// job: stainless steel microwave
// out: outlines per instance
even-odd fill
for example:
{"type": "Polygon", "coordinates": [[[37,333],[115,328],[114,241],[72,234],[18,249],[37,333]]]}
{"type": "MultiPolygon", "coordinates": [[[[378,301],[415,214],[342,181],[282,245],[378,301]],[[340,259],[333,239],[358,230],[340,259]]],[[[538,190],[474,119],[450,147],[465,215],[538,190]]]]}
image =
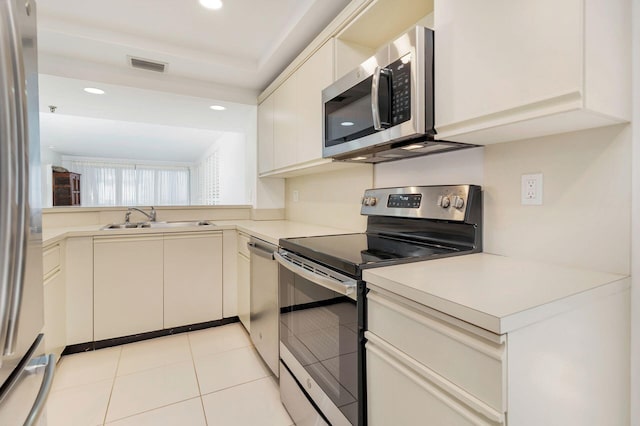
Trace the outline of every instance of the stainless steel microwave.
{"type": "Polygon", "coordinates": [[[360,162],[379,162],[469,147],[474,145],[435,140],[434,115],[434,32],[426,28],[417,26],[380,50],[357,68],[338,80],[322,92],[324,124],[323,129],[323,157],[360,162]]]}

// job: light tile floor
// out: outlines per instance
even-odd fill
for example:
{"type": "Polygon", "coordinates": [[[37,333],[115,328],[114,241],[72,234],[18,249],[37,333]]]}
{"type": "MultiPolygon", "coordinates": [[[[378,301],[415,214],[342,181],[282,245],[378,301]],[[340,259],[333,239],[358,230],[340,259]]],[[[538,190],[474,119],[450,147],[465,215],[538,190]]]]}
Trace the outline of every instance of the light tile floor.
{"type": "Polygon", "coordinates": [[[102,425],[125,426],[226,426],[260,425],[287,426],[294,424],[280,402],[277,382],[256,352],[245,330],[239,323],[154,339],[96,351],[66,356],[59,362],[47,409],[47,426],[95,426],[102,425]]]}

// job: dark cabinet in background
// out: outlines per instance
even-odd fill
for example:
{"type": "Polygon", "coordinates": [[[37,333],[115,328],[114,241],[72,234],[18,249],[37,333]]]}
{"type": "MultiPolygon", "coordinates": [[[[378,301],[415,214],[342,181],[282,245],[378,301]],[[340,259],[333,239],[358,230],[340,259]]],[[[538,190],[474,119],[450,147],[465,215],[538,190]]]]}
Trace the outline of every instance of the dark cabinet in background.
{"type": "Polygon", "coordinates": [[[53,172],[53,206],[80,206],[81,202],[80,197],[80,174],[69,172],[53,172]]]}

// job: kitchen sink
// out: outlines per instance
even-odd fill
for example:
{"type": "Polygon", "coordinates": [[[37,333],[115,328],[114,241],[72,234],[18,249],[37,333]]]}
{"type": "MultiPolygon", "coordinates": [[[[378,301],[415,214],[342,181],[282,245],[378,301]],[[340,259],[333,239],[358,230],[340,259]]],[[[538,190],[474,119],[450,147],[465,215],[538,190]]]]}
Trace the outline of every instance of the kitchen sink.
{"type": "Polygon", "coordinates": [[[111,230],[153,228],[165,228],[188,227],[197,227],[206,226],[211,227],[216,226],[215,224],[205,220],[196,220],[194,221],[173,221],[151,222],[125,223],[110,224],[101,228],[101,230],[111,230]]]}
{"type": "Polygon", "coordinates": [[[145,228],[149,228],[151,227],[149,222],[142,222],[138,223],[126,223],[110,224],[105,226],[100,229],[102,230],[115,230],[122,229],[145,228]]]}
{"type": "Polygon", "coordinates": [[[176,227],[209,226],[217,226],[209,221],[199,220],[201,221],[175,221],[153,222],[147,222],[151,228],[171,228],[176,227]]]}

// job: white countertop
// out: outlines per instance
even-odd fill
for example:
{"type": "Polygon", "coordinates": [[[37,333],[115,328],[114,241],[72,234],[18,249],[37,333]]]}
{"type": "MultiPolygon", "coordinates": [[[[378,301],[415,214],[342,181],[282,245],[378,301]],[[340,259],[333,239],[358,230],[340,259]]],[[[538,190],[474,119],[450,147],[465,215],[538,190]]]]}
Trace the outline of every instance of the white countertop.
{"type": "Polygon", "coordinates": [[[266,221],[242,220],[212,220],[216,227],[200,226],[168,228],[156,228],[101,230],[106,224],[59,228],[51,228],[43,230],[43,245],[49,245],[68,237],[124,235],[138,235],[183,232],[194,232],[217,231],[227,229],[236,229],[277,245],[280,238],[349,233],[353,231],[284,220],[266,221]]]}
{"type": "Polygon", "coordinates": [[[628,288],[630,284],[627,276],[543,263],[519,260],[485,253],[474,254],[365,270],[362,278],[369,283],[498,334],[506,333],[568,310],[578,305],[628,288]]]}

